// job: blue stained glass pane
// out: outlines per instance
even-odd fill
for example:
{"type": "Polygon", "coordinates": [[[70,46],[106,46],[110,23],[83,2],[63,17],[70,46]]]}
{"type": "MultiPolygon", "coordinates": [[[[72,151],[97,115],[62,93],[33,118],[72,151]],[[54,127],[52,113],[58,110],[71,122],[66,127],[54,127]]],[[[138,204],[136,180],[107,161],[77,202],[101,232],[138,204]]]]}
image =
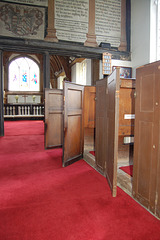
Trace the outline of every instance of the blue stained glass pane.
{"type": "Polygon", "coordinates": [[[34,75],[34,76],[32,80],[36,85],[38,81],[37,80],[37,76],[35,72],[34,75]]]}
{"type": "Polygon", "coordinates": [[[23,82],[27,82],[27,73],[25,72],[22,76],[22,80],[23,82]]]}

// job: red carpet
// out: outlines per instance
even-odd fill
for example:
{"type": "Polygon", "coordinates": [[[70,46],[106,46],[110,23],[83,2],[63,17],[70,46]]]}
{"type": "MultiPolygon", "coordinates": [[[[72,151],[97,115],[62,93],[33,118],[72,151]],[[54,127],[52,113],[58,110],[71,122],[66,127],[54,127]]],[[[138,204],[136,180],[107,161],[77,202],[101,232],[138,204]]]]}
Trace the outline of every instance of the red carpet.
{"type": "Polygon", "coordinates": [[[0,240],[118,240],[160,240],[160,221],[155,218],[119,188],[117,198],[112,198],[106,179],[89,166],[87,163],[81,160],[65,168],[61,168],[62,162],[62,149],[48,150],[44,150],[43,145],[43,122],[32,121],[28,122],[28,130],[23,124],[23,130],[19,129],[21,136],[17,136],[16,128],[20,128],[21,122],[5,122],[5,128],[7,127],[8,135],[0,138],[0,240]],[[31,128],[35,129],[36,134],[25,136],[32,133],[31,128]],[[17,141],[10,134],[12,130],[17,141]],[[11,147],[13,141],[14,148],[11,147]],[[9,127],[14,128],[14,131],[9,127]],[[39,127],[36,127],[38,123],[39,127]]]}
{"type": "Polygon", "coordinates": [[[129,165],[129,166],[120,167],[121,171],[122,170],[132,177],[133,177],[133,165],[129,165]]]}
{"type": "Polygon", "coordinates": [[[91,151],[88,153],[91,153],[94,157],[95,155],[95,151],[91,151]]]}

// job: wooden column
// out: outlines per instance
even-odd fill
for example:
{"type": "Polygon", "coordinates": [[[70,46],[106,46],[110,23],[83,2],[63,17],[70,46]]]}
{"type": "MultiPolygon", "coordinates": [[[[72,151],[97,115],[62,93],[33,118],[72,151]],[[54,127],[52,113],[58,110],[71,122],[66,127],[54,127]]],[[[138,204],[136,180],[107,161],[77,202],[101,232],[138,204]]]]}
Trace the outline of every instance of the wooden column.
{"type": "Polygon", "coordinates": [[[54,26],[54,21],[55,11],[54,9],[55,5],[54,0],[48,0],[48,22],[47,35],[45,39],[46,41],[57,42],[58,42],[58,40],[56,34],[56,30],[54,26]]]}
{"type": "Polygon", "coordinates": [[[50,56],[48,52],[46,52],[43,56],[43,85],[44,89],[46,88],[50,88],[50,56]]]}
{"type": "Polygon", "coordinates": [[[4,136],[4,120],[3,105],[3,53],[1,49],[0,52],[0,136],[4,136]]]}
{"type": "Polygon", "coordinates": [[[126,0],[121,0],[121,40],[120,45],[118,49],[120,51],[126,51],[127,49],[126,33],[126,0]]]}
{"type": "Polygon", "coordinates": [[[86,34],[87,39],[84,44],[86,46],[95,47],[99,46],[98,45],[96,41],[95,28],[95,0],[89,0],[89,15],[88,30],[88,34],[86,34]]]}
{"type": "Polygon", "coordinates": [[[92,86],[95,86],[96,85],[96,81],[99,80],[99,59],[92,59],[91,62],[91,69],[92,79],[91,77],[92,81],[92,86]]]}

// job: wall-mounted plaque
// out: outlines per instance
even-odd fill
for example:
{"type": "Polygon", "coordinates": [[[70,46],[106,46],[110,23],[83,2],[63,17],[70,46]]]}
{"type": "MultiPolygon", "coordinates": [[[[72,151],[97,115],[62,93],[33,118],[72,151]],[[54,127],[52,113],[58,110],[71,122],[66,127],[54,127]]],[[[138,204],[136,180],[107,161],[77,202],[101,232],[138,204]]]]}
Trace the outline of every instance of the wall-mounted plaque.
{"type": "Polygon", "coordinates": [[[95,0],[95,30],[97,43],[99,44],[102,42],[111,44],[111,47],[119,47],[120,43],[121,33],[121,0],[107,0],[109,1],[101,0],[95,0]]]}
{"type": "Polygon", "coordinates": [[[102,61],[103,67],[103,75],[110,75],[112,71],[111,66],[111,54],[109,53],[103,53],[103,57],[102,61]]]}
{"type": "Polygon", "coordinates": [[[88,22],[89,4],[88,0],[74,0],[70,1],[66,0],[55,0],[55,26],[57,34],[57,36],[59,40],[63,40],[75,42],[82,42],[84,43],[86,39],[86,35],[88,32],[88,22]]]}
{"type": "Polygon", "coordinates": [[[0,35],[12,37],[26,38],[33,39],[44,39],[44,26],[45,12],[45,8],[34,7],[16,4],[12,4],[0,3],[0,35]]]}

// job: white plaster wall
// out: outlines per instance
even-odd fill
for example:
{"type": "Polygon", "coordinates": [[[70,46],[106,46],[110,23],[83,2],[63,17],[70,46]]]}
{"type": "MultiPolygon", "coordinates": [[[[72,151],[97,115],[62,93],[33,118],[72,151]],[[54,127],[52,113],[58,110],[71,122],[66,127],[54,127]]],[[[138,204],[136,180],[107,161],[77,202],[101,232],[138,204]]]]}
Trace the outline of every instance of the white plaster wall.
{"type": "Polygon", "coordinates": [[[60,76],[59,78],[58,76],[57,83],[57,88],[59,89],[63,89],[63,82],[64,76],[60,76]]]}
{"type": "Polygon", "coordinates": [[[131,52],[133,72],[132,76],[135,77],[136,75],[136,68],[150,62],[150,0],[131,0],[131,52]]]}
{"type": "Polygon", "coordinates": [[[76,83],[76,64],[74,64],[71,69],[71,82],[76,83]]]}
{"type": "Polygon", "coordinates": [[[103,69],[102,64],[102,60],[100,60],[99,63],[99,79],[102,79],[103,78],[103,74],[102,69],[103,69]]]}
{"type": "Polygon", "coordinates": [[[80,74],[81,68],[81,63],[76,63],[76,82],[77,84],[81,84],[81,78],[80,74]]]}
{"type": "Polygon", "coordinates": [[[157,60],[157,54],[158,56],[157,51],[157,16],[158,12],[157,5],[155,0],[151,0],[150,3],[150,62],[153,62],[157,60]]]}
{"type": "Polygon", "coordinates": [[[78,84],[87,85],[91,85],[91,59],[86,59],[81,63],[77,63],[72,66],[71,71],[71,82],[78,84]],[[85,63],[86,65],[86,82],[83,82],[84,79],[81,78],[83,78],[82,73],[82,63],[85,63]]]}
{"type": "Polygon", "coordinates": [[[92,80],[91,77],[92,79],[91,72],[91,68],[92,70],[91,65],[91,59],[86,59],[86,85],[89,85],[90,86],[92,82],[92,80]]]}

